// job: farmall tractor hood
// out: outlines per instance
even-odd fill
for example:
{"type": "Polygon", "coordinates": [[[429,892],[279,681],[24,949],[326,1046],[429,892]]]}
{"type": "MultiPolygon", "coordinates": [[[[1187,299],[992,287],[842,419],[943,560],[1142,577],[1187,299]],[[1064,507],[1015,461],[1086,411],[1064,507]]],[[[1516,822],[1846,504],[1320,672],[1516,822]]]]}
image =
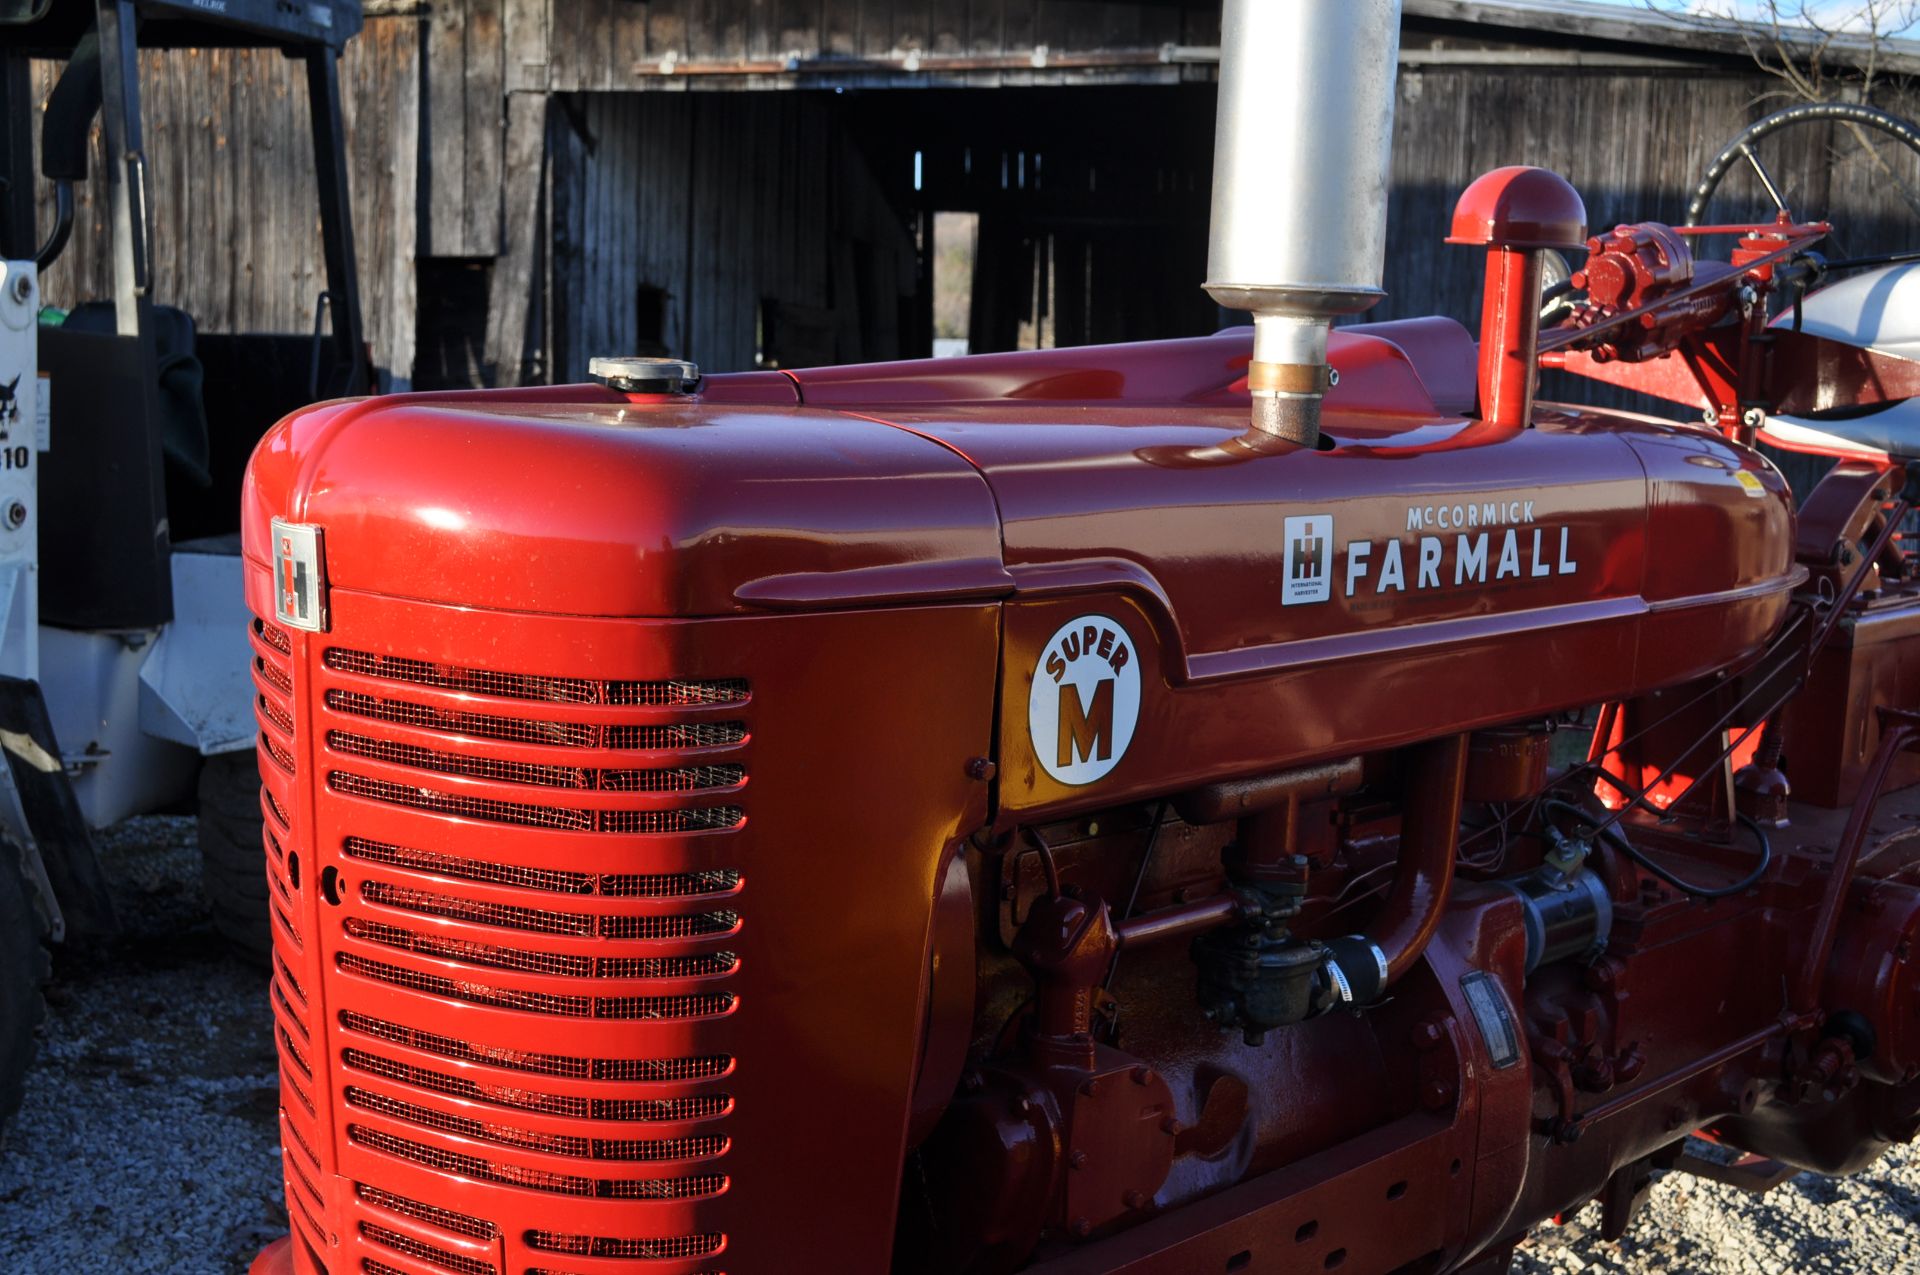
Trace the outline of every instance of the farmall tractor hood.
{"type": "Polygon", "coordinates": [[[1445,621],[1484,627],[1569,606],[1621,613],[1707,601],[1730,589],[1783,591],[1789,583],[1785,486],[1765,464],[1701,431],[1654,421],[1547,414],[1539,429],[1500,429],[1466,418],[1474,345],[1451,320],[1420,320],[1336,333],[1323,448],[1245,443],[1247,329],[1194,340],[801,372],[708,377],[697,395],[627,395],[594,386],[332,402],[291,416],[263,439],[251,474],[247,553],[265,565],[266,508],[323,528],[328,586],[520,611],[617,617],[705,616],[1006,595],[1127,581],[1163,611],[1194,673],[1225,670],[1278,643],[1303,658],[1392,648],[1392,630],[1445,621]]]}
{"type": "MultiPolygon", "coordinates": [[[[1426,319],[1336,332],[1319,448],[1269,440],[1247,429],[1248,330],[1191,340],[871,367],[710,377],[695,395],[625,394],[597,387],[474,393],[326,405],[288,419],[267,436],[253,465],[247,552],[265,566],[267,513],[321,528],[329,587],[504,611],[599,617],[708,617],[987,600],[1034,601],[1036,618],[1006,623],[1003,699],[1022,704],[1070,600],[1099,593],[1150,677],[1170,689],[1228,693],[1237,679],[1278,678],[1295,687],[1283,738],[1245,741],[1252,753],[1287,760],[1429,732],[1435,713],[1457,722],[1508,720],[1695,676],[1754,651],[1776,627],[1798,573],[1790,558],[1792,510],[1782,479],[1763,460],[1704,431],[1643,418],[1542,411],[1537,428],[1501,427],[1466,417],[1475,345],[1457,323],[1426,319]],[[1394,725],[1379,741],[1354,739],[1356,715],[1394,725]],[[1433,711],[1361,712],[1398,699],[1433,711]]],[[[1001,741],[1005,798],[1047,807],[1072,798],[1076,784],[1040,765],[1024,722],[1011,715],[1001,741]]],[[[1108,782],[1123,791],[1182,771],[1177,732],[1152,733],[1150,694],[1142,741],[1108,782]]]]}

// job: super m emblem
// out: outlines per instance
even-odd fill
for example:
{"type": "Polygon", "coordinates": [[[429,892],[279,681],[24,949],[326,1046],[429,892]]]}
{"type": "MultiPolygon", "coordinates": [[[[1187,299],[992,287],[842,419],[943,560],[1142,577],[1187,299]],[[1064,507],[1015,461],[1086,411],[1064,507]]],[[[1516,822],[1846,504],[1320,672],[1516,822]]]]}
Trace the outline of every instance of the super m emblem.
{"type": "Polygon", "coordinates": [[[1105,776],[1118,764],[1131,742],[1140,708],[1140,665],[1124,625],[1106,615],[1088,614],[1062,625],[1048,641],[1035,668],[1029,700],[1030,741],[1041,767],[1058,782],[1076,786],[1091,783],[1105,776]]]}
{"type": "Polygon", "coordinates": [[[271,521],[276,619],[285,626],[316,632],[327,629],[325,570],[321,532],[319,526],[289,523],[277,518],[271,521]]]}

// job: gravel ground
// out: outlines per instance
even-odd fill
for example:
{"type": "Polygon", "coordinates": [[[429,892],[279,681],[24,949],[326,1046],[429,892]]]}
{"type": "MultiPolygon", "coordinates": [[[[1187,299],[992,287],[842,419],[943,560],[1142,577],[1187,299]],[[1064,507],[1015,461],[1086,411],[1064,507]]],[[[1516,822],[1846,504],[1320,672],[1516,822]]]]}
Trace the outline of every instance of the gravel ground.
{"type": "MultiPolygon", "coordinates": [[[[99,838],[128,933],[108,949],[61,954],[50,994],[50,1022],[21,1116],[0,1151],[0,1271],[12,1275],[63,1275],[96,1271],[127,1275],[237,1275],[263,1244],[287,1228],[279,1187],[275,1063],[262,975],[226,953],[199,894],[194,822],[184,817],[149,817],[122,824],[99,838]]],[[[1920,1272],[1920,1154],[1903,1147],[1857,1178],[1836,1181],[1804,1174],[1762,1198],[1675,1173],[1660,1180],[1629,1234],[1616,1244],[1599,1240],[1597,1205],[1523,1245],[1513,1269],[1521,1275],[1684,1272],[1706,1275],[1920,1272]]]]}
{"type": "Polygon", "coordinates": [[[195,822],[190,818],[159,816],[131,820],[98,837],[126,933],[106,948],[57,954],[47,1029],[22,1111],[0,1150],[0,1270],[13,1275],[73,1275],[78,1272],[236,1275],[265,1243],[288,1226],[279,1187],[276,1074],[264,975],[226,953],[199,891],[195,822]]]}
{"type": "Polygon", "coordinates": [[[1865,1173],[1841,1180],[1804,1173],[1761,1197],[1683,1174],[1667,1174],[1654,1184],[1648,1202],[1619,1242],[1598,1239],[1600,1206],[1592,1204],[1561,1227],[1543,1226],[1520,1250],[1512,1267],[1515,1275],[1683,1272],[1717,1275],[1851,1275],[1920,1272],[1920,1153],[1911,1146],[1896,1148],[1865,1173]]]}

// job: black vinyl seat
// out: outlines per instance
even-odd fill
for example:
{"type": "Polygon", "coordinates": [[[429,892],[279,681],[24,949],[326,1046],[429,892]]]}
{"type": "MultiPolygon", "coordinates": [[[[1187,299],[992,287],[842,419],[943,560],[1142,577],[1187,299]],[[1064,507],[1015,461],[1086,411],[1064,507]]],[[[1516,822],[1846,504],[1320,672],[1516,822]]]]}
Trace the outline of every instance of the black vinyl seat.
{"type": "MultiPolygon", "coordinates": [[[[154,305],[151,310],[155,348],[162,449],[170,480],[199,488],[210,486],[210,431],[203,397],[204,371],[196,352],[196,327],[190,315],[174,306],[154,305]]],[[[117,330],[114,308],[111,302],[89,301],[74,307],[61,326],[77,332],[111,335],[117,330]]]]}

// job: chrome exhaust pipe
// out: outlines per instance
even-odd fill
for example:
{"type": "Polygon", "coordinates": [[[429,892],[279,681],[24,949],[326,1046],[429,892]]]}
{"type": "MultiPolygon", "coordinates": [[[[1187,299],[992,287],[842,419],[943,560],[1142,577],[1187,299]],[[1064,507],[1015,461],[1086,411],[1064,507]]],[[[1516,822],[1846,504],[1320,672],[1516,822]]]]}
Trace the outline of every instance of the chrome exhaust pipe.
{"type": "Polygon", "coordinates": [[[1222,306],[1253,313],[1256,339],[1249,375],[1255,429],[1309,447],[1318,445],[1321,400],[1332,379],[1326,347],[1333,316],[1366,310],[1381,297],[1400,15],[1400,0],[1224,0],[1207,292],[1222,306]]]}

